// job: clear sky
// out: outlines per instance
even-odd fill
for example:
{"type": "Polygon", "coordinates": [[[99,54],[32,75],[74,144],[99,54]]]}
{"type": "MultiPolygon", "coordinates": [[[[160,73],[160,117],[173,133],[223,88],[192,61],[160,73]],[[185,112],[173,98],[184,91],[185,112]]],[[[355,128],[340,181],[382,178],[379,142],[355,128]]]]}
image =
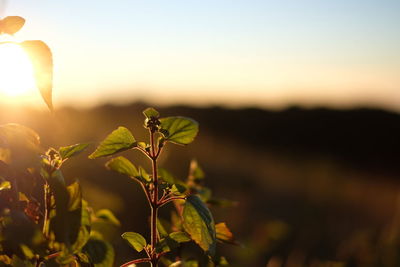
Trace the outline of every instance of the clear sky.
{"type": "Polygon", "coordinates": [[[400,110],[400,0],[394,0],[203,0],[116,0],[112,1],[74,0],[65,1],[45,0],[8,0],[2,15],[19,15],[25,17],[27,22],[23,30],[16,36],[21,39],[40,39],[46,41],[53,50],[55,65],[55,79],[54,96],[56,104],[91,105],[110,101],[121,102],[142,99],[163,103],[214,104],[277,107],[294,104],[347,106],[352,105],[370,105],[400,110]]]}

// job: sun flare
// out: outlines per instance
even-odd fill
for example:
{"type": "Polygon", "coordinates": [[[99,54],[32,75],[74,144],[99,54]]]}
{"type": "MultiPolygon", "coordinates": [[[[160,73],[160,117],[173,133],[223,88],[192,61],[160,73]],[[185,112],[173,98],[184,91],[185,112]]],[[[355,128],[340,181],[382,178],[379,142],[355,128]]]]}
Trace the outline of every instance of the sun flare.
{"type": "Polygon", "coordinates": [[[34,81],[32,65],[27,55],[24,51],[19,45],[15,44],[2,44],[0,47],[0,94],[4,97],[13,98],[17,97],[21,97],[31,95],[35,88],[35,81],[34,81]]]}

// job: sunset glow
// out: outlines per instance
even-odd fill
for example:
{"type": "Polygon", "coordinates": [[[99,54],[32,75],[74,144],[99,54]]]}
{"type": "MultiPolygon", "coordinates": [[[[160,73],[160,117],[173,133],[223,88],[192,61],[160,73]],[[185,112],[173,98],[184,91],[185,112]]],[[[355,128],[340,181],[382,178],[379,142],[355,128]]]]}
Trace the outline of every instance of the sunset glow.
{"type": "Polygon", "coordinates": [[[0,47],[0,71],[1,75],[0,82],[0,94],[4,97],[10,98],[11,99],[20,97],[27,96],[33,93],[35,87],[32,69],[32,66],[27,56],[21,47],[16,44],[2,44],[0,47]]]}
{"type": "Polygon", "coordinates": [[[284,107],[290,105],[319,106],[371,106],[400,110],[400,56],[399,49],[400,1],[387,0],[379,1],[344,0],[332,1],[291,0],[285,1],[210,1],[119,1],[115,3],[78,1],[58,2],[46,0],[38,4],[20,0],[10,1],[4,15],[20,14],[28,20],[22,31],[15,35],[22,40],[42,39],[48,43],[53,52],[54,64],[54,102],[59,105],[91,106],[106,102],[117,103],[141,100],[162,104],[218,105],[239,106],[284,107]],[[69,13],[60,11],[69,10],[77,14],[72,21],[69,13]]]}

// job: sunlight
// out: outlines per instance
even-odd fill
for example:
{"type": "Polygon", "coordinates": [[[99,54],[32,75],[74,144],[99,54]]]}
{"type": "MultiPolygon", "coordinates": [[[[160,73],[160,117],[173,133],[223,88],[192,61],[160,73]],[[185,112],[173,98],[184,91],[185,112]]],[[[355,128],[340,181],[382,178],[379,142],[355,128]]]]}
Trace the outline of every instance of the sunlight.
{"type": "Polygon", "coordinates": [[[26,97],[32,95],[35,89],[35,84],[32,67],[31,63],[27,55],[24,51],[19,45],[15,44],[2,44],[0,47],[0,95],[4,98],[9,98],[10,100],[22,97],[26,97]]]}

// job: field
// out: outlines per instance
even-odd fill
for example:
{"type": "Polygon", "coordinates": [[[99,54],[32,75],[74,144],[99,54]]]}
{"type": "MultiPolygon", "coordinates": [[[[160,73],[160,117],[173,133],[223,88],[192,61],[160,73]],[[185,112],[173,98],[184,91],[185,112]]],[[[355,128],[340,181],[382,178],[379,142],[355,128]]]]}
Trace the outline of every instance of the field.
{"type": "MultiPolygon", "coordinates": [[[[195,118],[200,124],[200,133],[195,142],[187,147],[170,147],[161,159],[161,165],[166,166],[177,176],[184,179],[190,158],[196,158],[206,172],[206,183],[217,197],[235,201],[229,208],[212,208],[217,222],[226,221],[242,246],[220,246],[232,266],[322,266],[398,266],[400,262],[400,193],[399,166],[400,150],[400,118],[398,114],[379,110],[367,109],[340,110],[291,108],[278,111],[255,109],[226,109],[217,107],[201,108],[175,106],[157,108],[165,115],[181,115],[195,118]]],[[[11,109],[0,112],[0,123],[16,122],[29,126],[40,134],[43,145],[56,147],[81,142],[91,142],[90,152],[112,130],[121,125],[127,126],[138,138],[143,138],[141,128],[142,120],[141,111],[147,106],[141,102],[124,106],[107,105],[83,110],[68,108],[58,109],[54,116],[47,112],[11,109]]],[[[112,209],[121,222],[120,233],[134,229],[142,233],[147,233],[147,218],[139,215],[150,212],[139,187],[127,178],[104,169],[105,160],[89,160],[86,152],[64,166],[65,177],[72,179],[78,178],[82,184],[84,196],[95,209],[104,208],[112,209]]],[[[117,265],[132,258],[131,251],[121,239],[115,239],[117,265]]],[[[147,164],[137,155],[130,153],[127,157],[136,163],[147,164]]],[[[161,216],[170,216],[167,210],[161,216]]]]}

